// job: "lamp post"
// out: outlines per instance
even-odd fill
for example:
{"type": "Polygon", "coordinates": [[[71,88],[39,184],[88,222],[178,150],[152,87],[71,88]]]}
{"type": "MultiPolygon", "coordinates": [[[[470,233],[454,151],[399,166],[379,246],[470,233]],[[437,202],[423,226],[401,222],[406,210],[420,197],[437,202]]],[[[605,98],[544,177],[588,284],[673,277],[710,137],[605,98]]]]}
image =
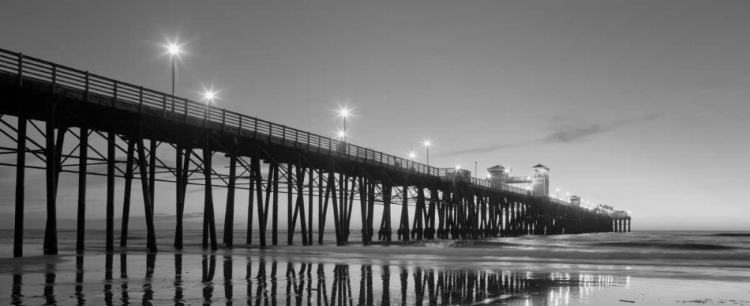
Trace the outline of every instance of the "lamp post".
{"type": "Polygon", "coordinates": [[[175,93],[176,71],[176,60],[183,51],[181,48],[183,46],[176,42],[170,42],[166,45],[167,53],[170,55],[172,63],[172,106],[174,111],[174,97],[175,93]]]}
{"type": "Polygon", "coordinates": [[[423,144],[426,149],[426,163],[429,167],[429,148],[431,145],[432,144],[430,140],[427,140],[423,141],[423,144]]]}
{"type": "Polygon", "coordinates": [[[559,199],[559,195],[560,189],[558,188],[556,188],[556,199],[559,199]]]}
{"type": "Polygon", "coordinates": [[[343,139],[345,143],[346,141],[346,133],[347,131],[346,120],[350,114],[351,114],[349,109],[345,108],[343,108],[339,110],[339,116],[341,116],[343,120],[343,139]]]}

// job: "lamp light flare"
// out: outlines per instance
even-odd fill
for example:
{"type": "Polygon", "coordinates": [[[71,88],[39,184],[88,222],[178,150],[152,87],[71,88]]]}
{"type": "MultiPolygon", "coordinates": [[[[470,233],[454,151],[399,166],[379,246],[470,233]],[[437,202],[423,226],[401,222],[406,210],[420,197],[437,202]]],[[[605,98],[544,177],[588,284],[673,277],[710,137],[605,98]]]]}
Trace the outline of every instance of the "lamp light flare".
{"type": "Polygon", "coordinates": [[[213,101],[216,97],[216,92],[215,92],[212,90],[206,90],[203,94],[204,99],[209,103],[213,101]]]}
{"type": "Polygon", "coordinates": [[[173,57],[178,57],[184,52],[183,48],[182,50],[183,44],[178,43],[176,39],[173,41],[167,40],[167,43],[163,46],[166,50],[167,54],[173,57]]]}
{"type": "Polygon", "coordinates": [[[167,48],[170,55],[175,56],[179,55],[181,52],[181,50],[179,46],[175,44],[170,44],[167,48]]]}
{"type": "Polygon", "coordinates": [[[410,151],[408,155],[409,157],[412,161],[417,157],[416,153],[412,151],[411,153],[410,151]]]}
{"type": "Polygon", "coordinates": [[[426,147],[430,147],[432,143],[430,140],[425,140],[424,142],[423,140],[423,145],[426,147]]]}
{"type": "Polygon", "coordinates": [[[462,165],[459,164],[455,165],[455,170],[461,170],[461,166],[462,165]]]}
{"type": "Polygon", "coordinates": [[[340,138],[344,138],[346,136],[346,132],[342,131],[338,131],[337,134],[338,137],[340,138]]]}
{"type": "Polygon", "coordinates": [[[344,118],[348,118],[349,115],[350,117],[351,111],[349,109],[345,108],[341,108],[338,112],[340,116],[344,118]]]}

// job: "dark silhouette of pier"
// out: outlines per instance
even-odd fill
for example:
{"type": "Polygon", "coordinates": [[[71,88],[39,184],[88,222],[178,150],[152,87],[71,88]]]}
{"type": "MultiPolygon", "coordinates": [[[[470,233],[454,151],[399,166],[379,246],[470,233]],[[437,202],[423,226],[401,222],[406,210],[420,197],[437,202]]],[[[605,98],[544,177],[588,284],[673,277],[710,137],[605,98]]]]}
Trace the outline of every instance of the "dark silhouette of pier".
{"type": "Polygon", "coordinates": [[[57,254],[57,195],[60,172],[78,174],[77,249],[84,250],[86,188],[89,177],[106,177],[106,250],[114,250],[115,206],[122,205],[119,246],[127,246],[132,183],[140,184],[146,220],[148,251],[157,251],[154,217],[155,182],[176,184],[174,248],[183,248],[183,216],[187,185],[205,185],[203,213],[203,248],[218,249],[212,188],[228,188],[222,241],[225,248],[234,246],[234,205],[248,205],[246,245],[278,245],[280,218],[286,218],[287,244],[292,244],[297,234],[303,245],[322,244],[328,215],[332,213],[337,245],[347,245],[351,230],[360,230],[364,245],[377,240],[472,239],[504,236],[568,234],[630,230],[630,216],[581,208],[546,196],[532,196],[528,190],[472,177],[468,170],[434,167],[348,143],[185,99],[6,50],[0,49],[0,131],[15,142],[16,147],[0,147],[0,153],[17,155],[15,163],[1,163],[16,168],[15,237],[14,256],[23,256],[25,169],[32,168],[45,170],[46,220],[44,254],[57,254]],[[228,174],[212,165],[212,155],[220,154],[229,159],[228,174]],[[124,199],[115,199],[115,178],[124,178],[124,199]],[[248,203],[235,203],[236,192],[249,192],[248,203]],[[352,227],[353,210],[359,211],[361,228],[352,227]],[[173,151],[174,160],[161,160],[157,152],[173,151]],[[44,167],[27,163],[27,157],[43,161],[44,167]],[[394,222],[391,218],[392,209],[400,209],[400,217],[394,222]],[[286,194],[286,216],[278,214],[286,194]],[[382,205],[383,213],[376,217],[375,204],[382,205]],[[260,241],[251,241],[256,226],[260,241]],[[28,129],[33,129],[42,139],[31,137],[28,129]],[[67,142],[75,143],[73,150],[64,150],[67,142]]]}

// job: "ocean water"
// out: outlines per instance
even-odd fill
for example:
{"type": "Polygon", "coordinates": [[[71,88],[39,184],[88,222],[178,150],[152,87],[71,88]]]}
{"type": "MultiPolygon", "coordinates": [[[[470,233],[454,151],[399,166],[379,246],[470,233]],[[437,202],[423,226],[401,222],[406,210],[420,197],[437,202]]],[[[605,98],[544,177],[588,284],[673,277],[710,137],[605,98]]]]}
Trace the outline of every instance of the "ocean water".
{"type": "Polygon", "coordinates": [[[158,235],[159,252],[148,254],[145,250],[145,232],[131,231],[128,247],[109,253],[104,251],[103,231],[87,231],[85,253],[75,254],[75,232],[60,231],[60,256],[41,256],[43,231],[25,231],[25,258],[12,258],[12,231],[0,231],[0,269],[0,305],[385,305],[627,305],[750,305],[750,235],[741,233],[697,232],[645,232],[513,237],[467,241],[441,240],[361,246],[357,236],[350,237],[350,246],[336,247],[331,233],[327,233],[324,245],[301,246],[300,235],[295,236],[294,246],[286,246],[286,233],[280,233],[279,246],[260,249],[255,245],[244,247],[244,235],[237,230],[234,247],[213,252],[200,248],[201,234],[197,231],[186,231],[184,251],[176,252],[171,248],[173,236],[158,235]]]}

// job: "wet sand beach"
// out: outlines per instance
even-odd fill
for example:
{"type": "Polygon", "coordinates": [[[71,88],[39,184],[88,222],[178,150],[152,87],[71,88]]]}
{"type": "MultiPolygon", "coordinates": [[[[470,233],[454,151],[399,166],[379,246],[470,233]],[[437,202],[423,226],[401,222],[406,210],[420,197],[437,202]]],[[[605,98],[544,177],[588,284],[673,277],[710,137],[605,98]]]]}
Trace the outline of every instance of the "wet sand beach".
{"type": "Polygon", "coordinates": [[[107,253],[94,244],[83,254],[76,254],[65,246],[59,256],[34,256],[0,259],[0,288],[8,288],[0,296],[0,303],[15,305],[112,305],[139,304],[166,305],[426,305],[434,304],[449,305],[612,305],[623,304],[658,305],[750,305],[750,262],[740,240],[718,241],[717,248],[706,250],[707,246],[691,247],[691,240],[701,240],[704,234],[678,235],[673,233],[633,234],[628,237],[603,234],[562,237],[521,237],[469,242],[453,241],[364,246],[355,243],[349,246],[280,246],[263,249],[238,247],[210,252],[192,244],[179,253],[163,246],[158,253],[146,254],[138,238],[125,250],[107,253]],[[657,246],[660,239],[673,241],[673,245],[662,249],[643,247],[649,241],[657,246]],[[591,247],[605,239],[618,241],[620,245],[591,247]],[[677,250],[674,237],[682,237],[684,248],[677,250]]]}

